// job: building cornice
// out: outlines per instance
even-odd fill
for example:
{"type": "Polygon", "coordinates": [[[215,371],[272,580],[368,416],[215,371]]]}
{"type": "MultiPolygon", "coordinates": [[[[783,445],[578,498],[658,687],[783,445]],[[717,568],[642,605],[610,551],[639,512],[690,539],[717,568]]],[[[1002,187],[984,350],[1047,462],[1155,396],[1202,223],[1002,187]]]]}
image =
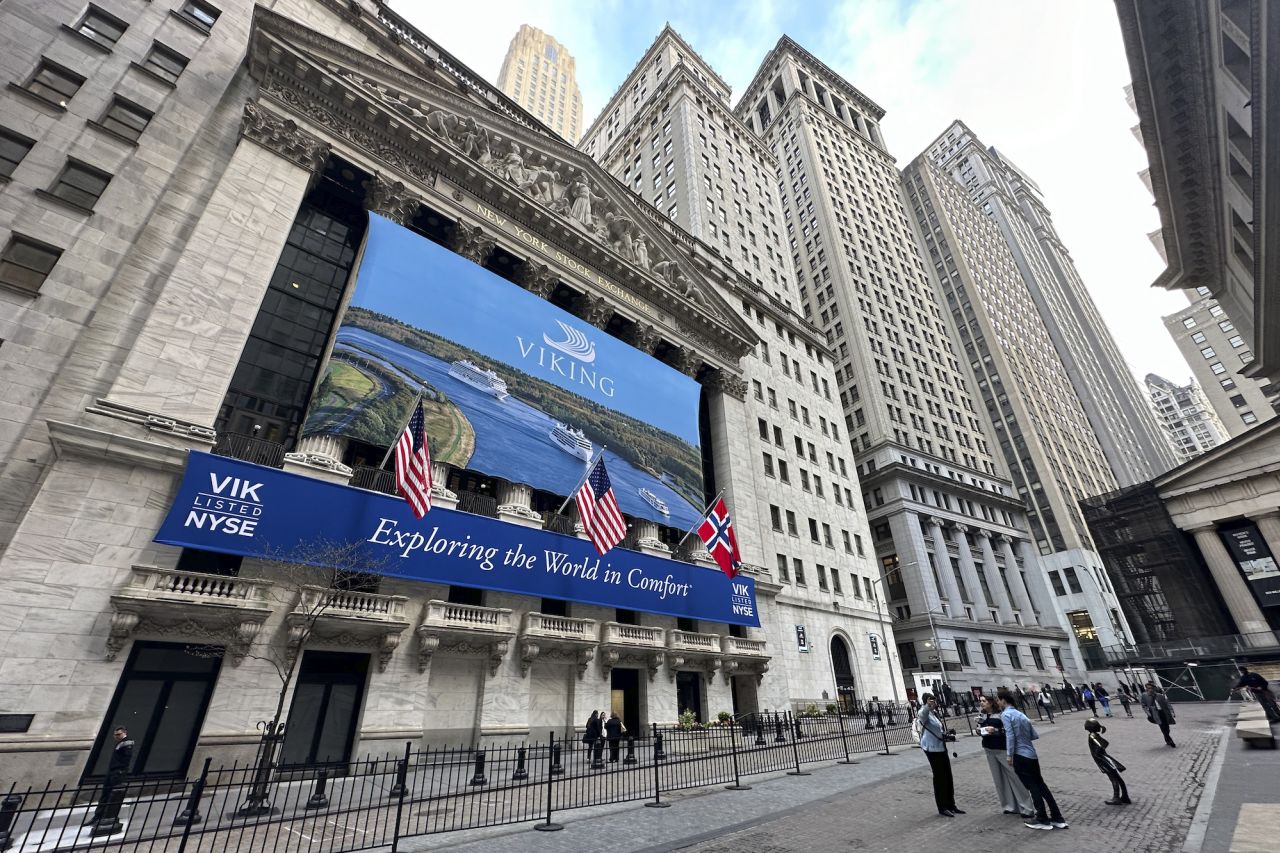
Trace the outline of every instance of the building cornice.
{"type": "Polygon", "coordinates": [[[858,104],[880,122],[886,111],[824,63],[788,36],[784,34],[762,61],[755,75],[740,97],[733,111],[740,114],[746,109],[750,109],[759,93],[764,87],[770,70],[777,60],[790,52],[808,66],[812,73],[826,81],[830,87],[843,93],[850,100],[858,104]]]}

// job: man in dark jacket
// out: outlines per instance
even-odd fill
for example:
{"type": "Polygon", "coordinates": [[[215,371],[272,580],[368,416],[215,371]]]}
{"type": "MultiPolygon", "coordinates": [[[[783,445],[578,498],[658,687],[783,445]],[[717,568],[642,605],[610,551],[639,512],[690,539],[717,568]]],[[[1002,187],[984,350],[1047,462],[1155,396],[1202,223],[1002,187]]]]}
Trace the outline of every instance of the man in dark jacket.
{"type": "Polygon", "coordinates": [[[1149,682],[1141,698],[1141,703],[1149,721],[1158,725],[1164,738],[1166,744],[1171,747],[1177,747],[1170,734],[1170,727],[1176,723],[1173,709],[1166,695],[1155,687],[1154,683],[1149,682]]]}
{"type": "Polygon", "coordinates": [[[102,822],[104,831],[118,830],[119,824],[117,818],[123,798],[123,790],[131,765],[135,743],[129,738],[127,729],[123,726],[117,726],[112,733],[115,743],[111,753],[100,801],[86,824],[102,822]]]}
{"type": "Polygon", "coordinates": [[[1239,690],[1248,689],[1264,708],[1268,721],[1273,723],[1280,722],[1280,710],[1277,706],[1276,698],[1271,691],[1268,680],[1260,674],[1251,671],[1246,667],[1239,667],[1241,677],[1232,689],[1239,690]]]}
{"type": "Polygon", "coordinates": [[[611,714],[603,726],[609,749],[609,763],[618,763],[623,729],[623,724],[616,712],[611,714]]]}

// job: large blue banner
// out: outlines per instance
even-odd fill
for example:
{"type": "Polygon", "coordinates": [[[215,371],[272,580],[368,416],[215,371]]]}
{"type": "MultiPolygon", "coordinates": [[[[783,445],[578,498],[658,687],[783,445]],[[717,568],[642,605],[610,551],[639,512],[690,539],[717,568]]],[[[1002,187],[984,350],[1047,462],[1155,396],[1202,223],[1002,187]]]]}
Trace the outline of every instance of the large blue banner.
{"type": "Polygon", "coordinates": [[[687,376],[478,265],[382,217],[373,214],[352,300],[342,319],[331,359],[303,429],[304,434],[336,434],[382,448],[394,443],[416,395],[423,395],[432,459],[566,496],[582,478],[587,460],[602,447],[621,511],[681,530],[696,525],[703,491],[698,421],[700,386],[687,376]]]}
{"type": "Polygon", "coordinates": [[[732,580],[719,571],[618,548],[600,558],[588,541],[437,507],[419,522],[404,500],[211,454],[192,452],[178,494],[155,539],[160,543],[252,557],[287,559],[293,553],[317,554],[321,543],[340,549],[343,555],[368,554],[368,568],[389,576],[496,590],[753,627],[759,626],[753,579],[742,576],[732,580]]]}

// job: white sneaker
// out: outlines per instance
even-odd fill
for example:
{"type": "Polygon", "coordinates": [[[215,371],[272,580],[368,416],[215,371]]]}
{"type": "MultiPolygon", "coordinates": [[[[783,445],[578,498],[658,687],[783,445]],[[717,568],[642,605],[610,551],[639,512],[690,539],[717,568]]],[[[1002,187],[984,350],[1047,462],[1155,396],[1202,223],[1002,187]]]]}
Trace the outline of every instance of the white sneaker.
{"type": "Polygon", "coordinates": [[[1051,821],[1051,827],[1054,829],[1065,829],[1069,828],[1069,824],[1064,820],[1059,820],[1055,821],[1051,821]]]}
{"type": "Polygon", "coordinates": [[[1024,825],[1029,828],[1039,830],[1053,830],[1053,825],[1047,822],[1033,821],[1032,820],[1025,823],[1024,825]]]}

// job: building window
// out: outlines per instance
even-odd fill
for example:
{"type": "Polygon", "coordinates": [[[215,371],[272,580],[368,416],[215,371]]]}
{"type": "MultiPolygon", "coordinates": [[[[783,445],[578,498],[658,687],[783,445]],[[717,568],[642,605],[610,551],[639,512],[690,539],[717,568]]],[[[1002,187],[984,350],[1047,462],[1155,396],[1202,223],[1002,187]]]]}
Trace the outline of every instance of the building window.
{"type": "Polygon", "coordinates": [[[126,23],[95,6],[91,5],[75,29],[77,33],[103,47],[110,48],[116,44],[127,27],[126,23]]]}
{"type": "Polygon", "coordinates": [[[820,564],[816,564],[816,569],[819,588],[824,591],[828,590],[828,585],[826,568],[820,564]]]}
{"type": "Polygon", "coordinates": [[[789,574],[787,557],[782,554],[777,554],[778,581],[782,583],[789,583],[789,574]]]}
{"type": "Polygon", "coordinates": [[[992,643],[983,641],[980,645],[985,664],[989,668],[995,668],[996,664],[994,651],[992,643]]]}
{"type": "Polygon", "coordinates": [[[1017,644],[1009,643],[1006,646],[1012,668],[1021,670],[1023,668],[1017,644]]]}
{"type": "Polygon", "coordinates": [[[220,10],[200,0],[186,0],[178,14],[185,20],[205,32],[209,32],[220,15],[220,10]]]}
{"type": "Polygon", "coordinates": [[[798,558],[793,558],[793,567],[796,584],[799,586],[806,586],[805,572],[802,560],[798,558]]]}
{"type": "Polygon", "coordinates": [[[173,86],[187,65],[189,60],[176,52],[158,43],[154,43],[142,66],[147,71],[158,77],[173,86]]]}
{"type": "Polygon", "coordinates": [[[1057,571],[1051,570],[1047,573],[1056,596],[1065,596],[1067,592],[1057,571]]]}
{"type": "Polygon", "coordinates": [[[1044,670],[1042,654],[1040,647],[1036,646],[1030,646],[1030,650],[1033,664],[1036,670],[1044,670]]]}
{"type": "Polygon", "coordinates": [[[834,567],[831,571],[831,582],[833,591],[837,594],[843,594],[839,573],[834,567]]]}
{"type": "Polygon", "coordinates": [[[1217,362],[1211,365],[1211,372],[1216,375],[1220,375],[1226,372],[1225,366],[1221,362],[1217,362]]]}
{"type": "Polygon", "coordinates": [[[101,128],[132,141],[138,140],[153,117],[153,113],[117,95],[113,99],[111,104],[98,123],[101,128]]]}
{"type": "Polygon", "coordinates": [[[1257,416],[1251,411],[1247,411],[1242,413],[1241,414],[1241,419],[1244,424],[1253,424],[1257,422],[1257,416]]]}
{"type": "Polygon", "coordinates": [[[26,91],[44,100],[64,108],[85,81],[84,77],[58,64],[43,59],[25,86],[26,91]]]}
{"type": "Polygon", "coordinates": [[[0,128],[0,180],[10,178],[17,166],[25,157],[34,145],[35,141],[7,129],[0,128]]]}
{"type": "Polygon", "coordinates": [[[1068,566],[1063,571],[1069,588],[1072,593],[1082,593],[1082,588],[1078,577],[1074,567],[1068,566]]]}
{"type": "Polygon", "coordinates": [[[764,471],[765,475],[771,478],[775,476],[773,458],[769,453],[762,453],[764,471]]]}
{"type": "Polygon", "coordinates": [[[967,645],[967,641],[958,639],[954,641],[959,660],[962,666],[971,668],[972,664],[967,645]]]}
{"type": "Polygon", "coordinates": [[[62,250],[14,233],[0,258],[0,284],[25,293],[37,293],[57,261],[62,250]]]}
{"type": "Polygon", "coordinates": [[[1183,320],[1184,328],[1189,329],[1194,328],[1197,324],[1195,317],[1188,317],[1183,320]]]}
{"type": "Polygon", "coordinates": [[[51,195],[82,209],[91,210],[111,180],[112,175],[74,160],[69,160],[55,184],[48,190],[51,195]]]}
{"type": "Polygon", "coordinates": [[[771,521],[773,530],[779,532],[783,530],[781,518],[781,509],[775,505],[771,505],[770,508],[771,521]]]}
{"type": "Polygon", "coordinates": [[[1192,335],[1192,341],[1197,344],[1204,344],[1207,339],[1205,333],[1201,332],[1197,332],[1192,335]]]}
{"type": "Polygon", "coordinates": [[[1216,357],[1216,352],[1212,346],[1208,346],[1203,348],[1200,350],[1201,354],[1206,360],[1211,359],[1216,357]]]}
{"type": "Polygon", "coordinates": [[[1245,343],[1242,336],[1238,335],[1234,335],[1228,339],[1228,343],[1234,348],[1244,347],[1245,343]]]}

